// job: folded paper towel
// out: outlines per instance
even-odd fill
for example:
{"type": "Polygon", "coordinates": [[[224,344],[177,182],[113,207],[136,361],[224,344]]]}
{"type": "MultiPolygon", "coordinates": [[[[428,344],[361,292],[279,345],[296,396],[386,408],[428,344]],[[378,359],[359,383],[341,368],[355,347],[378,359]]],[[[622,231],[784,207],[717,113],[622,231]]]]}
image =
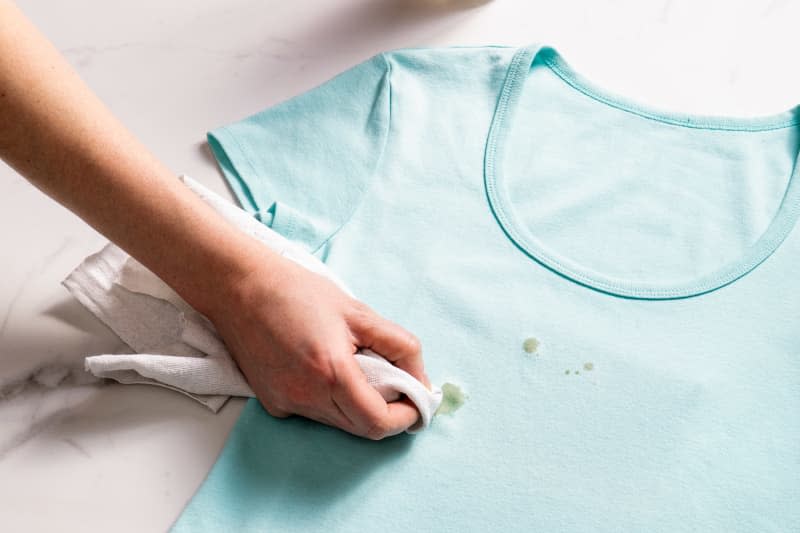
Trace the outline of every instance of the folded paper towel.
{"type": "MultiPolygon", "coordinates": [[[[72,295],[108,326],[136,353],[88,356],[85,362],[87,370],[99,377],[110,378],[122,383],[142,383],[162,386],[184,393],[217,412],[230,396],[255,396],[209,320],[196,311],[166,284],[140,263],[113,244],[108,244],[101,251],[86,258],[63,282],[72,295]]],[[[411,375],[369,350],[361,350],[354,356],[370,384],[389,402],[406,395],[420,411],[420,421],[407,431],[412,433],[427,427],[442,400],[442,391],[438,388],[428,389],[411,375]]],[[[225,218],[277,252],[310,270],[331,280],[347,293],[352,294],[327,266],[301,247],[278,234],[241,209],[186,176],[180,176],[183,182],[225,218]]]]}

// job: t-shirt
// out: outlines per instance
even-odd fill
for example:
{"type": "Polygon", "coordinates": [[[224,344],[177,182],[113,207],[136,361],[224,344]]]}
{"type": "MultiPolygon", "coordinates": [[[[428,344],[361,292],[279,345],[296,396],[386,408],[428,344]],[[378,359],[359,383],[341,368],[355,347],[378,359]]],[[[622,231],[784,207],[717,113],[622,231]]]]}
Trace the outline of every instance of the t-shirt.
{"type": "Polygon", "coordinates": [[[307,93],[208,134],[224,174],[244,207],[265,223],[319,255],[369,306],[418,335],[431,381],[455,383],[466,396],[461,408],[437,416],[425,432],[372,442],[301,418],[272,419],[254,399],[247,404],[217,463],[174,527],[175,531],[350,531],[733,532],[800,531],[800,231],[794,228],[800,209],[800,107],[762,117],[700,116],[669,112],[614,94],[574,70],[552,46],[468,47],[398,50],[377,55],[307,93]]]}

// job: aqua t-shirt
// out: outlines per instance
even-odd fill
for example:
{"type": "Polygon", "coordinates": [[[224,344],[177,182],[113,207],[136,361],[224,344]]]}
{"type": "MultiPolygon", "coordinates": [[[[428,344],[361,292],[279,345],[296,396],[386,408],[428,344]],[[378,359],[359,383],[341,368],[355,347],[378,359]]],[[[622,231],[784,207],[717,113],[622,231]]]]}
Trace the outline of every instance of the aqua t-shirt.
{"type": "Polygon", "coordinates": [[[800,531],[800,230],[794,228],[800,209],[798,168],[800,107],[775,115],[755,118],[686,115],[659,110],[613,94],[575,72],[551,46],[403,49],[378,55],[309,92],[208,134],[214,153],[242,205],[266,224],[318,254],[368,305],[414,332],[422,341],[427,371],[434,383],[455,382],[468,396],[460,410],[436,417],[428,431],[372,442],[301,418],[273,419],[253,399],[248,403],[217,463],[174,527],[175,531],[318,531],[765,532],[800,531]]]}

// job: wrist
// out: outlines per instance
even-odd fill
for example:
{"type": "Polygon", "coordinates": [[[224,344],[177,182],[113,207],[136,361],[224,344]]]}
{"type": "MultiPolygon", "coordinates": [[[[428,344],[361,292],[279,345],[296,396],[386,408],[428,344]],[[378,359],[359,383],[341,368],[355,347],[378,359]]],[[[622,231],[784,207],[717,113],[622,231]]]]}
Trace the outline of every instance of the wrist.
{"type": "Polygon", "coordinates": [[[260,242],[234,229],[237,234],[226,240],[224,245],[217,246],[205,253],[205,259],[202,263],[203,267],[195,272],[185,274],[191,278],[181,294],[187,302],[214,322],[219,311],[229,309],[231,305],[246,305],[248,299],[252,298],[253,286],[258,285],[259,298],[269,297],[270,292],[277,291],[281,284],[279,280],[281,273],[285,268],[285,259],[260,242]]]}

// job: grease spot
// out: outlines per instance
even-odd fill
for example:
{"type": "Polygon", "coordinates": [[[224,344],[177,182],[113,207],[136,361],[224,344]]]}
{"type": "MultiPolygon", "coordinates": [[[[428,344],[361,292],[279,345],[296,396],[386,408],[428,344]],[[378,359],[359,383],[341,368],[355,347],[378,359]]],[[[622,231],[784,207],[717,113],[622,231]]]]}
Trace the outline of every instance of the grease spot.
{"type": "Polygon", "coordinates": [[[567,375],[570,374],[570,370],[568,369],[563,372],[567,375]]]}
{"type": "Polygon", "coordinates": [[[442,402],[434,415],[447,414],[452,414],[460,408],[465,402],[467,395],[457,385],[450,383],[444,383],[442,386],[443,397],[442,402]]]}
{"type": "Polygon", "coordinates": [[[583,366],[584,370],[589,371],[593,370],[594,366],[592,362],[585,362],[583,366]]]}
{"type": "Polygon", "coordinates": [[[540,343],[538,339],[534,337],[528,337],[523,343],[523,350],[527,353],[531,354],[536,353],[540,345],[540,343]]]}

